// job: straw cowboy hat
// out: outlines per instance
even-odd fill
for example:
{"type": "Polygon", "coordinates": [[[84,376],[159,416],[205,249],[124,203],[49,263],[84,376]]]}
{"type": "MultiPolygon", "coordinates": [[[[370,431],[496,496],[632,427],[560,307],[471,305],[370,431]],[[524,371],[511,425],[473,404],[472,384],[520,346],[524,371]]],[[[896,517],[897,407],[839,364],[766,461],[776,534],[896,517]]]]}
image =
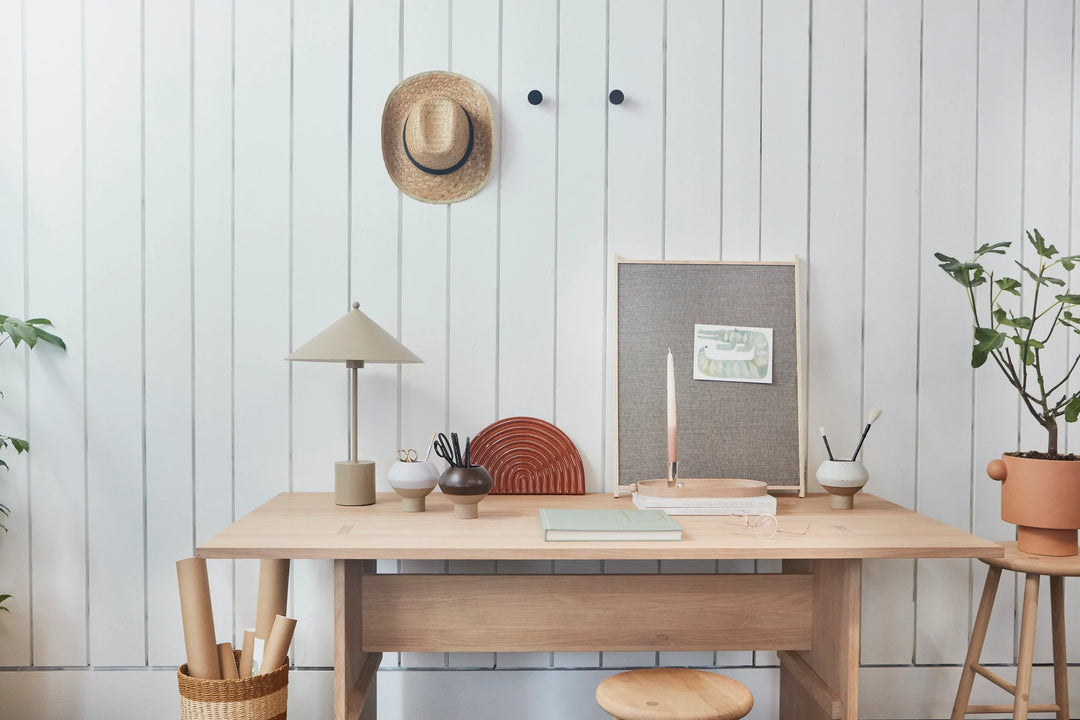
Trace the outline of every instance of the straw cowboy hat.
{"type": "Polygon", "coordinates": [[[385,164],[392,180],[405,194],[426,203],[447,204],[462,201],[477,193],[487,181],[492,163],[493,147],[492,115],[487,95],[479,84],[465,77],[447,72],[427,72],[415,75],[403,81],[390,93],[384,108],[382,120],[382,150],[385,164]]]}

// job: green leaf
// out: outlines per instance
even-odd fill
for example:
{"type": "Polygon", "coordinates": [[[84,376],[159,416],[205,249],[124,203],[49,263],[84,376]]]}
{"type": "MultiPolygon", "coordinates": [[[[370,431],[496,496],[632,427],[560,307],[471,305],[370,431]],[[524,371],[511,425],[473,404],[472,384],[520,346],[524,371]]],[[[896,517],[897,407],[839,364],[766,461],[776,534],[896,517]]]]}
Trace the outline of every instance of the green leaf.
{"type": "Polygon", "coordinates": [[[976,257],[979,257],[985,254],[991,253],[996,254],[1005,254],[1005,248],[1011,247],[1011,242],[1000,242],[993,244],[984,244],[977,249],[975,253],[976,257]]]}
{"type": "Polygon", "coordinates": [[[1066,283],[1064,280],[1051,276],[1037,274],[1029,268],[1018,261],[1014,261],[1032,280],[1042,286],[1053,285],[1064,287],[1066,283]]]}
{"type": "Polygon", "coordinates": [[[1024,265],[1019,261],[1013,261],[1034,281],[1040,284],[1040,279],[1038,275],[1033,271],[1024,265]]]}
{"type": "Polygon", "coordinates": [[[23,323],[9,320],[9,324],[14,323],[15,333],[32,348],[36,345],[38,337],[33,328],[23,323]]]}
{"type": "Polygon", "coordinates": [[[29,444],[26,440],[18,438],[11,437],[10,440],[13,446],[16,450],[18,454],[22,453],[29,450],[29,444]]]}
{"type": "Polygon", "coordinates": [[[0,594],[0,610],[7,612],[10,612],[8,608],[3,605],[4,601],[5,602],[13,596],[9,594],[0,594]]]}
{"type": "Polygon", "coordinates": [[[974,332],[975,345],[972,350],[972,357],[971,364],[973,368],[981,367],[986,361],[992,351],[998,349],[1003,345],[1006,335],[996,330],[988,328],[975,327],[974,332]]]}
{"type": "Polygon", "coordinates": [[[58,346],[66,351],[66,345],[60,337],[36,327],[34,330],[39,339],[51,344],[58,346]]]}
{"type": "Polygon", "coordinates": [[[1020,356],[1025,365],[1030,366],[1034,364],[1036,351],[1045,348],[1043,343],[1034,339],[1025,340],[1010,334],[1009,338],[1018,348],[1020,352],[1020,356]]]}
{"type": "Polygon", "coordinates": [[[1068,256],[1064,256],[1058,260],[1066,270],[1071,271],[1075,268],[1077,264],[1080,264],[1080,255],[1072,255],[1068,256]]]}
{"type": "Polygon", "coordinates": [[[993,315],[995,320],[998,324],[1020,329],[1028,329],[1032,327],[1032,319],[1026,316],[1014,317],[1010,317],[1004,309],[999,307],[994,310],[993,315]]]}
{"type": "Polygon", "coordinates": [[[978,263],[964,263],[942,253],[935,253],[935,257],[940,261],[939,267],[964,287],[972,287],[983,283],[986,279],[978,280],[986,273],[978,263]]]}
{"type": "Polygon", "coordinates": [[[1004,277],[995,281],[995,285],[1001,290],[1019,296],[1022,283],[1012,278],[1004,277]]]}
{"type": "Polygon", "coordinates": [[[30,325],[44,325],[52,327],[53,323],[49,320],[45,318],[33,318],[25,321],[25,324],[30,325]]]}
{"type": "Polygon", "coordinates": [[[1048,246],[1041,234],[1037,229],[1033,229],[1033,232],[1027,232],[1027,236],[1039,256],[1045,258],[1052,258],[1059,251],[1052,245],[1048,246]]]}
{"type": "Polygon", "coordinates": [[[9,467],[5,460],[0,460],[0,467],[1,467],[5,469],[9,469],[9,467]]]}
{"type": "Polygon", "coordinates": [[[1008,339],[1012,340],[1019,348],[1029,347],[1033,349],[1042,349],[1046,346],[1042,342],[1032,339],[1025,340],[1015,335],[1010,335],[1008,339]]]}
{"type": "Polygon", "coordinates": [[[1055,299],[1067,306],[1076,305],[1080,304],[1080,294],[1065,294],[1061,295],[1057,295],[1055,299]]]}
{"type": "Polygon", "coordinates": [[[1080,392],[1072,396],[1065,407],[1064,414],[1067,423],[1071,423],[1076,421],[1080,416],[1080,392]]]}

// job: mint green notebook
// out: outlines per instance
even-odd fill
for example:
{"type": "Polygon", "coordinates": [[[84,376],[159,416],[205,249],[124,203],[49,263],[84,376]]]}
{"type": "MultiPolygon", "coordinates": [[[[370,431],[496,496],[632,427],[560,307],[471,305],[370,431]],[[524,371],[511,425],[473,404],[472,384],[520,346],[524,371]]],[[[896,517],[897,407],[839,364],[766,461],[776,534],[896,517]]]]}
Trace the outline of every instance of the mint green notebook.
{"type": "Polygon", "coordinates": [[[676,541],[682,539],[682,529],[664,510],[600,510],[543,508],[538,511],[542,536],[546,541],[676,541]]]}

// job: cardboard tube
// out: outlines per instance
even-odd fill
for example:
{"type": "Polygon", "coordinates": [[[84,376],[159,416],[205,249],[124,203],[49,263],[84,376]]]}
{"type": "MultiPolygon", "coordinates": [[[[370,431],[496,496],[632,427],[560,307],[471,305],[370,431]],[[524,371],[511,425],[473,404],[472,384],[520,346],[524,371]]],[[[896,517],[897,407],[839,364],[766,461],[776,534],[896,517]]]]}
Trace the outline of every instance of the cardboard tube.
{"type": "Polygon", "coordinates": [[[240,678],[247,678],[252,676],[255,630],[252,628],[245,630],[243,641],[239,669],[239,674],[240,678]]]}
{"type": "Polygon", "coordinates": [[[276,616],[280,615],[284,616],[286,612],[290,560],[264,559],[260,561],[260,569],[257,602],[255,637],[264,641],[268,639],[276,616]]]}
{"type": "Polygon", "coordinates": [[[238,679],[239,675],[234,653],[231,643],[220,643],[217,647],[219,658],[220,671],[222,679],[238,679]]]}
{"type": "Polygon", "coordinates": [[[260,668],[260,674],[267,674],[281,667],[286,661],[288,651],[296,624],[296,620],[279,615],[274,620],[270,636],[267,640],[263,658],[260,668]]]}
{"type": "Polygon", "coordinates": [[[276,616],[286,614],[290,561],[286,559],[262,559],[260,563],[260,567],[257,602],[252,674],[259,675],[265,648],[265,644],[268,639],[276,616]]]}
{"type": "Polygon", "coordinates": [[[189,677],[206,679],[221,679],[211,604],[206,562],[203,558],[188,558],[176,562],[180,601],[189,677]]]}

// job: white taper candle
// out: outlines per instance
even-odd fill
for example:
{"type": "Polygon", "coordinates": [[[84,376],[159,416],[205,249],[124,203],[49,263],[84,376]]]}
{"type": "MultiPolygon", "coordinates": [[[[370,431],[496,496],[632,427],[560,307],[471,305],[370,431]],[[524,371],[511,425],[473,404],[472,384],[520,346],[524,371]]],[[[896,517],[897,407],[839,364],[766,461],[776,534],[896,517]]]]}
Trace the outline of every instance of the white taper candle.
{"type": "Polygon", "coordinates": [[[675,386],[673,356],[669,348],[667,358],[667,428],[668,450],[668,462],[672,463],[677,461],[677,436],[675,386]]]}

